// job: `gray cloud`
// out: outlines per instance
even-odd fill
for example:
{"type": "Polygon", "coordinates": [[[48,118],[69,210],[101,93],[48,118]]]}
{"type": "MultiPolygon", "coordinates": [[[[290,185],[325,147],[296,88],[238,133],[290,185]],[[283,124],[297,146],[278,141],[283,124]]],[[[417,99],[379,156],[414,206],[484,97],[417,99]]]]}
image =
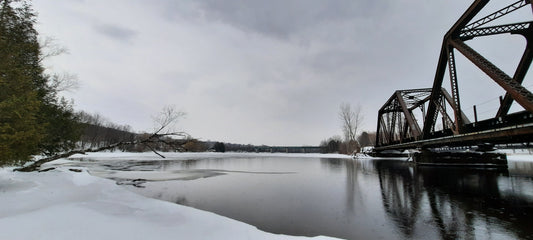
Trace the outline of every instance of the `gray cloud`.
{"type": "MultiPolygon", "coordinates": [[[[150,115],[158,112],[162,105],[174,104],[188,113],[188,117],[182,123],[183,129],[198,138],[243,143],[293,145],[316,145],[323,139],[340,133],[337,113],[340,102],[361,103],[365,117],[364,130],[374,131],[378,110],[396,89],[431,87],[443,35],[470,4],[462,0],[445,1],[349,0],[201,0],[189,1],[157,0],[148,2],[143,0],[90,1],[83,3],[67,0],[58,0],[53,6],[40,1],[35,2],[39,12],[40,30],[59,39],[71,50],[72,54],[61,57],[49,65],[61,67],[78,75],[83,86],[73,97],[79,109],[98,112],[119,123],[127,123],[139,130],[152,129],[150,115]],[[135,46],[113,42],[107,39],[123,42],[135,42],[135,46]]],[[[475,93],[493,96],[488,84],[476,76],[463,74],[464,64],[460,64],[461,90],[484,87],[475,93]]],[[[484,44],[472,46],[505,61],[505,54],[515,42],[499,48],[484,44]]],[[[462,94],[461,98],[468,107],[468,99],[475,94],[462,94]]]]}
{"type": "Polygon", "coordinates": [[[334,22],[341,22],[352,19],[362,19],[371,17],[378,11],[386,11],[387,7],[387,1],[364,1],[342,0],[331,1],[315,0],[272,0],[268,1],[256,0],[229,0],[225,1],[211,0],[201,0],[195,2],[194,6],[189,5],[184,9],[184,4],[173,1],[164,1],[163,8],[167,17],[172,18],[177,14],[181,14],[190,17],[204,18],[210,21],[219,21],[247,31],[259,33],[272,37],[285,38],[289,37],[307,29],[316,27],[318,24],[334,22]]]}
{"type": "Polygon", "coordinates": [[[130,42],[138,33],[128,28],[119,26],[118,25],[108,24],[99,24],[94,26],[94,29],[99,33],[109,38],[123,42],[130,42]]]}

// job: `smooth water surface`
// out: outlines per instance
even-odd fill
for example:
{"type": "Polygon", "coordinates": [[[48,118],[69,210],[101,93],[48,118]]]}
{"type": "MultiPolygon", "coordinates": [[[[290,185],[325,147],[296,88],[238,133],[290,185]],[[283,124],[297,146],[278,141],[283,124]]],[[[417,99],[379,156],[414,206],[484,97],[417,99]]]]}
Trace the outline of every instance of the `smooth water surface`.
{"type": "Polygon", "coordinates": [[[416,167],[402,159],[349,159],[309,157],[301,155],[288,155],[202,154],[182,156],[176,154],[165,159],[128,157],[108,159],[81,158],[67,164],[87,167],[92,174],[113,179],[134,191],[146,196],[209,211],[257,226],[260,230],[290,235],[313,236],[321,235],[352,239],[533,239],[533,162],[521,161],[510,161],[508,170],[497,170],[432,167],[416,167]]]}

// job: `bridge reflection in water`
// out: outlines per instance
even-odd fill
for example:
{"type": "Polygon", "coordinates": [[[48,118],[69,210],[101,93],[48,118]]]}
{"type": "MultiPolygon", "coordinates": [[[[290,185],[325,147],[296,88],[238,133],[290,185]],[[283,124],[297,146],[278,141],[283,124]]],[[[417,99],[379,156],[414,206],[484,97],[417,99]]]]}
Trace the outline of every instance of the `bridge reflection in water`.
{"type": "MultiPolygon", "coordinates": [[[[404,238],[421,238],[420,234],[436,231],[441,239],[483,239],[490,238],[494,232],[504,232],[522,239],[533,239],[533,229],[531,224],[533,220],[533,184],[530,163],[513,162],[508,170],[496,170],[492,171],[475,169],[409,166],[406,162],[390,160],[371,160],[372,167],[378,173],[383,205],[386,214],[402,234],[404,238]],[[524,171],[522,167],[527,167],[531,171],[524,171]]],[[[361,164],[363,160],[357,160],[356,164],[361,164]]]]}
{"type": "Polygon", "coordinates": [[[119,184],[147,176],[157,176],[156,180],[149,180],[129,189],[146,196],[198,208],[251,224],[262,230],[274,233],[312,237],[321,235],[352,239],[533,239],[533,162],[509,160],[508,169],[498,171],[483,169],[422,166],[410,164],[404,160],[382,159],[350,159],[299,157],[239,156],[230,154],[212,158],[202,154],[195,158],[140,161],[113,159],[105,161],[80,161],[69,164],[86,167],[94,174],[114,179],[119,184]]]}

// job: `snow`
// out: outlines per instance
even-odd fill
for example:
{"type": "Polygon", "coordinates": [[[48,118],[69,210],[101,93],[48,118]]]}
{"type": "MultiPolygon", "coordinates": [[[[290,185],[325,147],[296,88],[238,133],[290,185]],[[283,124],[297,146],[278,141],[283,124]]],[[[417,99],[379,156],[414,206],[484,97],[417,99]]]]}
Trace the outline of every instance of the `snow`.
{"type": "Polygon", "coordinates": [[[528,161],[533,162],[533,155],[527,154],[507,154],[507,159],[513,161],[528,161]]]}
{"type": "MultiPolygon", "coordinates": [[[[110,180],[91,175],[84,169],[80,172],[69,172],[68,159],[60,159],[46,165],[58,168],[54,170],[40,173],[35,172],[29,173],[13,172],[11,168],[0,168],[0,239],[151,239],[308,239],[304,237],[271,234],[260,230],[255,227],[244,223],[208,212],[172,203],[145,197],[132,192],[110,180]]],[[[339,158],[350,158],[350,156],[335,154],[299,154],[265,153],[202,153],[201,158],[253,157],[264,156],[339,158]]],[[[154,159],[155,153],[137,153],[105,152],[86,155],[76,155],[72,157],[82,161],[86,159],[94,160],[117,159],[154,159]]],[[[169,159],[180,159],[199,158],[199,154],[179,153],[167,153],[169,159]]],[[[521,154],[509,154],[508,159],[516,161],[533,161],[533,155],[521,154]]],[[[149,176],[150,172],[146,172],[144,177],[157,179],[169,176],[149,176]]],[[[319,236],[311,239],[333,239],[328,237],[319,236]]],[[[177,175],[186,178],[190,175],[177,175]]]]}
{"type": "MultiPolygon", "coordinates": [[[[0,169],[0,239],[162,239],[303,239],[307,237],[299,237],[273,234],[261,231],[253,226],[208,212],[159,200],[143,197],[117,185],[113,181],[93,176],[84,171],[80,172],[73,172],[63,167],[51,171],[38,173],[27,173],[13,172],[11,168],[0,169]]],[[[108,157],[122,155],[113,153],[103,153],[90,156],[108,157]]],[[[332,239],[327,237],[320,236],[312,239],[332,239]]]]}
{"type": "MultiPolygon", "coordinates": [[[[313,158],[351,158],[351,155],[339,154],[304,153],[259,153],[237,152],[227,152],[223,153],[215,152],[189,153],[171,152],[161,153],[170,159],[185,159],[202,157],[203,158],[229,158],[234,157],[238,158],[255,157],[293,157],[300,158],[304,157],[313,158]]],[[[87,155],[77,154],[72,156],[69,158],[82,159],[86,158],[95,159],[123,159],[152,160],[155,158],[153,157],[160,158],[152,152],[135,153],[129,152],[97,152],[86,154],[87,155]]]]}
{"type": "Polygon", "coordinates": [[[533,161],[533,149],[501,149],[503,150],[498,150],[498,152],[504,153],[507,155],[507,159],[509,160],[516,161],[533,161]]]}

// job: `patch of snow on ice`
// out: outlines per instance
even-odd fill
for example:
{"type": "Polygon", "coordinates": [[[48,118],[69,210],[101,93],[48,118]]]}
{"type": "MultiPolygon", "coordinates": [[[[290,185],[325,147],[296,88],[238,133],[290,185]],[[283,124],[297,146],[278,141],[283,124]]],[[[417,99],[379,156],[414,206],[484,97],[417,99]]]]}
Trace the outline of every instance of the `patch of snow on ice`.
{"type": "Polygon", "coordinates": [[[78,174],[71,174],[72,176],[72,182],[77,186],[85,186],[95,182],[97,179],[92,176],[86,171],[83,171],[78,174]]]}

